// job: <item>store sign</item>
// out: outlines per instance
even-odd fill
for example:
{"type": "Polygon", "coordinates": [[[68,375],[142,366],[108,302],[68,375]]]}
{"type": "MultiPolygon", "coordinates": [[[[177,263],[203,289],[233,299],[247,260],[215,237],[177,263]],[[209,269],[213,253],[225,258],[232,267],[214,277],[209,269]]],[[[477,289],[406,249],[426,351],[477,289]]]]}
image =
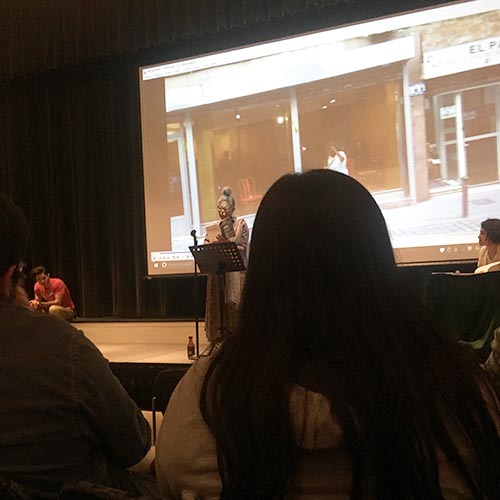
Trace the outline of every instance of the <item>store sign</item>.
{"type": "Polygon", "coordinates": [[[495,37],[471,42],[428,52],[424,52],[423,57],[423,79],[429,79],[471,70],[494,65],[500,64],[500,37],[495,37]]]}
{"type": "Polygon", "coordinates": [[[412,97],[425,94],[426,88],[426,86],[424,82],[420,82],[410,85],[408,88],[408,93],[409,97],[412,97]]]}
{"type": "Polygon", "coordinates": [[[456,117],[456,106],[454,105],[448,105],[450,106],[445,106],[440,108],[440,119],[442,120],[456,117]]]}

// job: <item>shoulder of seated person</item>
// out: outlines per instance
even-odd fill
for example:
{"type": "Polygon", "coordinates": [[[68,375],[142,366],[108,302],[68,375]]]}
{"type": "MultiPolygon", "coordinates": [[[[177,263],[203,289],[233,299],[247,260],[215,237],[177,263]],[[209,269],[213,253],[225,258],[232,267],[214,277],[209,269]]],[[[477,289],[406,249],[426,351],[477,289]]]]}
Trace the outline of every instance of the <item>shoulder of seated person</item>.
{"type": "Polygon", "coordinates": [[[479,274],[496,271],[500,271],[500,261],[496,261],[479,267],[474,271],[475,274],[479,274]]]}

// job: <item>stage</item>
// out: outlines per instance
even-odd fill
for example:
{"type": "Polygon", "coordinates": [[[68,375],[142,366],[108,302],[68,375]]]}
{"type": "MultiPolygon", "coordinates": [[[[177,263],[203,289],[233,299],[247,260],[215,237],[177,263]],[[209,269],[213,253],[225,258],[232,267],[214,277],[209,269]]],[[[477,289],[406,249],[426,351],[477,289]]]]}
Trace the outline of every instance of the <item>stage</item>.
{"type": "MultiPolygon", "coordinates": [[[[97,345],[105,357],[112,363],[160,363],[189,364],[193,362],[187,358],[187,348],[188,336],[192,336],[195,342],[195,323],[191,321],[166,322],[146,321],[142,322],[134,321],[86,321],[82,319],[72,323],[74,327],[80,330],[97,345]]],[[[204,322],[199,322],[199,332],[200,352],[207,346],[204,329],[204,322]]]]}
{"type": "MultiPolygon", "coordinates": [[[[93,341],[110,363],[111,369],[140,408],[144,410],[151,410],[151,401],[154,394],[160,398],[160,406],[164,406],[178,381],[194,361],[187,358],[187,344],[189,335],[195,340],[195,323],[191,321],[116,321],[88,321],[80,319],[72,323],[74,327],[82,331],[86,337],[93,341]],[[161,371],[162,375],[161,381],[157,377],[161,371]]],[[[203,322],[199,322],[199,335],[200,353],[207,347],[203,322]]]]}

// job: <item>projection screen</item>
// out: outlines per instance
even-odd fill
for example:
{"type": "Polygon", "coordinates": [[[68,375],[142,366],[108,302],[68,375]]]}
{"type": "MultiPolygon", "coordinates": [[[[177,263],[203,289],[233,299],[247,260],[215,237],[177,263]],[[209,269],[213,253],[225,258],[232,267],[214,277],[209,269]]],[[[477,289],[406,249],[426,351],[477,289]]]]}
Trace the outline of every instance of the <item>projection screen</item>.
{"type": "Polygon", "coordinates": [[[328,152],[332,145],[346,153],[348,174],[359,180],[374,196],[386,218],[398,263],[413,264],[477,259],[477,236],[481,220],[500,215],[500,5],[497,0],[481,0],[439,5],[435,7],[252,46],[139,68],[148,274],[152,276],[193,273],[193,261],[188,247],[194,243],[191,233],[195,229],[199,243],[203,243],[205,228],[217,220],[216,203],[223,186],[231,185],[236,202],[236,215],[245,218],[251,230],[259,203],[269,186],[283,174],[328,167],[328,152]]]}

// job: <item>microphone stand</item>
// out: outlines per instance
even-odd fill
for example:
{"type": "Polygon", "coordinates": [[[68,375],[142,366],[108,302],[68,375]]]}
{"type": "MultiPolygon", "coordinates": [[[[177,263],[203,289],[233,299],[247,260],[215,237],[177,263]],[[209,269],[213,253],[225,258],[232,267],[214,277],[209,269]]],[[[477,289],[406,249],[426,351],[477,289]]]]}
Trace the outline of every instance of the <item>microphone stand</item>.
{"type": "MultiPolygon", "coordinates": [[[[195,318],[195,350],[196,358],[199,358],[200,355],[199,350],[199,326],[198,303],[198,277],[197,264],[194,260],[194,290],[193,294],[194,298],[195,318]]],[[[196,235],[196,229],[193,229],[190,234],[193,238],[193,244],[195,247],[198,246],[198,243],[196,235]]]]}

